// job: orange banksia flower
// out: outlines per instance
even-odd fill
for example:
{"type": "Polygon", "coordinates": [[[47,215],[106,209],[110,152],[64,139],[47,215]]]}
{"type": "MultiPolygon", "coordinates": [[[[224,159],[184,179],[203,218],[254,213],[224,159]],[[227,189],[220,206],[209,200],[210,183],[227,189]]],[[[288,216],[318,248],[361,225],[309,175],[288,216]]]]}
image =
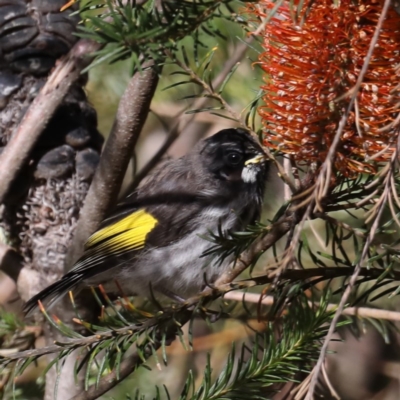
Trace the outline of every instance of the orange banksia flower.
{"type": "MultiPolygon", "coordinates": [[[[265,104],[259,110],[265,128],[264,145],[290,155],[297,161],[307,165],[324,161],[338,127],[339,122],[350,101],[349,91],[354,87],[368,51],[383,5],[381,0],[306,0],[295,18],[296,7],[284,1],[262,32],[264,52],[259,56],[259,62],[265,73],[265,83],[262,88],[265,92],[263,99],[265,104]]],[[[369,172],[374,169],[368,160],[385,161],[389,159],[394,149],[400,122],[400,90],[398,86],[400,70],[400,17],[394,9],[390,8],[384,23],[353,109],[348,119],[337,150],[335,161],[336,169],[347,176],[357,172],[369,172]]],[[[277,4],[269,0],[264,0],[248,5],[249,12],[265,18],[277,4]]]]}

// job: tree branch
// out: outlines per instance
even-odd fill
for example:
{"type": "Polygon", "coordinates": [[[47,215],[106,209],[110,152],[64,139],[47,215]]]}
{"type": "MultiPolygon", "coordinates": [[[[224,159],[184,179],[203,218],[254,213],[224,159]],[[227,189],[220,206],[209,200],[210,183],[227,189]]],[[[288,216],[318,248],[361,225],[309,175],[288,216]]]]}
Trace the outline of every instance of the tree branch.
{"type": "Polygon", "coordinates": [[[136,143],[147,117],[152,99],[158,82],[158,74],[152,61],[146,65],[132,77],[120,101],[112,130],[103,150],[100,161],[84,203],[72,242],[66,258],[65,271],[67,272],[82,253],[84,242],[98,227],[110,209],[116,202],[122,182],[136,143]]]}
{"type": "MultiPolygon", "coordinates": [[[[381,309],[366,307],[349,307],[344,309],[343,308],[341,315],[353,316],[363,318],[370,318],[400,322],[400,312],[392,311],[381,309]]],[[[232,291],[224,294],[224,299],[236,301],[244,301],[257,304],[272,306],[274,303],[274,296],[262,296],[262,294],[254,293],[249,293],[237,291],[232,291]]],[[[327,309],[330,310],[336,310],[339,306],[336,304],[328,304],[327,309]]],[[[318,303],[309,302],[310,306],[314,306],[318,303]]]]}
{"type": "MultiPolygon", "coordinates": [[[[213,292],[204,292],[199,296],[188,299],[187,304],[181,306],[181,309],[165,309],[163,313],[160,317],[153,317],[146,320],[142,323],[133,323],[117,329],[97,332],[93,335],[74,338],[67,340],[63,343],[59,343],[41,348],[11,353],[9,351],[3,352],[0,349],[0,364],[6,362],[15,361],[32,357],[39,357],[49,354],[58,353],[63,350],[74,349],[81,347],[94,345],[102,340],[113,338],[124,335],[130,336],[134,333],[155,327],[159,323],[161,317],[164,321],[168,320],[170,313],[176,316],[185,313],[184,316],[190,314],[188,307],[197,304],[199,300],[209,296],[224,295],[228,292],[234,290],[269,284],[275,282],[275,278],[274,274],[267,274],[240,281],[232,282],[219,285],[213,292]]],[[[298,270],[290,269],[283,271],[279,278],[283,281],[295,282],[302,281],[306,282],[309,279],[322,277],[326,280],[342,277],[350,277],[353,273],[355,268],[345,267],[330,267],[326,268],[313,268],[298,270]]],[[[375,268],[360,268],[359,276],[377,280],[382,274],[383,270],[375,268]]],[[[400,272],[393,270],[389,278],[395,281],[400,281],[400,272]]],[[[182,317],[178,320],[182,326],[186,318],[182,317]]]]}
{"type": "MultiPolygon", "coordinates": [[[[125,359],[121,364],[118,372],[114,370],[100,380],[99,384],[90,386],[87,391],[84,391],[71,398],[70,400],[88,400],[97,399],[104,394],[114,387],[137,369],[143,362],[142,358],[138,354],[136,351],[125,359]]],[[[161,346],[158,343],[153,346],[157,349],[161,346]]]]}

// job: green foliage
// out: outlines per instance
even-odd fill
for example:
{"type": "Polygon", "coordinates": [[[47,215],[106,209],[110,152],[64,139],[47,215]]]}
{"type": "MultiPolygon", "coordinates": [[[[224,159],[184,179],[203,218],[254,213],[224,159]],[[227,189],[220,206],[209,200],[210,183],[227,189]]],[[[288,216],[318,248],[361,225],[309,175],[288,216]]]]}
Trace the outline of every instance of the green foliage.
{"type": "Polygon", "coordinates": [[[199,29],[210,35],[221,35],[218,29],[209,23],[214,18],[232,19],[234,15],[233,11],[227,14],[223,11],[223,7],[230,7],[230,3],[237,3],[231,0],[196,0],[190,1],[184,0],[176,1],[172,0],[159,2],[153,0],[145,2],[142,6],[133,0],[125,1],[119,0],[115,1],[109,0],[89,0],[83,4],[80,12],[85,22],[80,28],[79,37],[91,39],[100,43],[106,47],[97,52],[93,66],[105,61],[114,62],[131,57],[135,66],[140,68],[141,60],[146,59],[152,59],[161,64],[165,58],[165,51],[175,51],[180,40],[188,36],[194,39],[196,48],[199,44],[199,29]]]}
{"type": "MultiPolygon", "coordinates": [[[[349,305],[360,305],[400,294],[399,250],[400,182],[398,166],[392,163],[389,170],[382,165],[377,165],[378,174],[334,178],[339,184],[317,203],[314,187],[306,185],[316,180],[315,169],[298,166],[289,159],[291,173],[298,184],[292,194],[269,221],[250,226],[243,232],[211,232],[205,239],[212,243],[203,256],[213,256],[221,262],[230,255],[237,257],[257,240],[269,234],[285,215],[290,226],[281,242],[272,243],[270,257],[275,263],[262,275],[248,280],[231,283],[229,287],[217,289],[203,298],[197,298],[189,303],[165,307],[154,301],[149,310],[139,310],[124,299],[115,304],[105,295],[97,300],[105,313],[99,322],[93,325],[77,317],[77,323],[85,327],[89,333],[86,337],[77,333],[58,319],[45,314],[47,321],[65,336],[66,340],[46,349],[23,351],[33,344],[32,339],[22,346],[16,340],[25,329],[12,315],[0,314],[0,341],[3,349],[13,348],[12,352],[0,351],[0,365],[4,375],[17,376],[41,357],[49,353],[57,355],[44,372],[56,364],[61,369],[65,358],[79,348],[81,356],[74,373],[85,372],[85,388],[99,385],[112,370],[120,377],[124,361],[132,351],[137,356],[130,371],[135,371],[153,358],[167,365],[167,346],[178,337],[186,349],[192,342],[192,325],[197,318],[211,324],[219,319],[274,318],[263,331],[255,334],[251,344],[234,344],[223,369],[214,380],[212,360],[208,359],[200,386],[195,389],[195,373],[189,372],[179,400],[243,399],[264,399],[272,396],[277,384],[297,382],[313,368],[333,315],[327,301],[340,300],[349,284],[349,280],[367,247],[362,274],[355,281],[349,305]],[[260,305],[248,305],[244,300],[239,318],[232,310],[232,304],[216,300],[224,294],[224,290],[242,289],[254,285],[275,299],[268,313],[260,314],[260,305]],[[381,218],[377,204],[384,210],[374,241],[369,241],[369,233],[374,221],[381,218]],[[321,292],[315,288],[322,283],[329,288],[321,292]],[[303,294],[307,290],[315,296],[310,300],[303,294]],[[186,323],[190,325],[189,333],[185,334],[183,328],[186,323]]],[[[233,83],[235,88],[240,60],[234,63],[216,84],[215,80],[228,58],[228,52],[219,59],[214,45],[203,38],[222,36],[216,20],[244,22],[230,7],[241,3],[230,0],[149,1],[137,6],[134,1],[110,0],[89,0],[82,3],[81,14],[84,19],[78,35],[100,42],[104,47],[97,53],[93,66],[105,61],[112,62],[131,58],[134,68],[140,68],[143,62],[150,59],[161,65],[174,81],[163,90],[186,88],[181,100],[188,101],[187,115],[205,112],[224,117],[255,133],[261,134],[262,129],[256,115],[264,91],[258,90],[251,94],[252,100],[242,112],[236,112],[226,96],[226,88],[233,83]],[[196,107],[198,99],[204,99],[208,102],[196,107]]],[[[386,339],[391,325],[374,319],[368,319],[386,339]]],[[[250,264],[252,269],[261,254],[256,254],[250,264]]],[[[156,399],[161,398],[165,393],[159,389],[156,399]]],[[[355,319],[348,317],[340,326],[355,319]]],[[[138,391],[135,399],[143,399],[138,391]]]]}
{"type": "Polygon", "coordinates": [[[6,353],[14,351],[14,349],[23,350],[30,347],[33,343],[35,339],[35,334],[34,330],[29,329],[25,325],[14,313],[6,312],[0,309],[0,359],[2,351],[6,353]]]}
{"type": "Polygon", "coordinates": [[[239,232],[227,232],[222,230],[220,225],[217,233],[211,232],[207,235],[202,237],[213,244],[203,253],[203,257],[211,255],[215,256],[219,263],[222,263],[225,259],[231,255],[234,255],[236,259],[244,250],[248,248],[253,241],[260,236],[265,235],[268,231],[267,226],[260,223],[258,223],[252,226],[248,226],[245,231],[239,232]]]}
{"type": "MultiPolygon", "coordinates": [[[[326,334],[334,312],[327,310],[329,296],[326,292],[317,306],[311,306],[304,294],[300,294],[289,306],[285,315],[278,321],[269,323],[264,332],[255,332],[250,345],[242,344],[238,355],[236,345],[232,343],[232,348],[227,357],[225,366],[216,379],[212,378],[212,360],[208,357],[203,378],[198,388],[195,387],[195,378],[193,372],[189,371],[184,387],[178,400],[198,400],[239,399],[247,398],[257,400],[272,398],[280,384],[288,382],[300,382],[301,377],[310,372],[318,356],[321,343],[326,334]]],[[[160,400],[162,396],[162,391],[158,390],[154,400],[160,400]]],[[[143,395],[136,391],[135,400],[143,399],[143,395]]],[[[170,398],[167,387],[163,387],[167,398],[170,398]]],[[[342,321],[339,326],[347,325],[350,321],[342,321]]]]}
{"type": "Polygon", "coordinates": [[[276,384],[295,381],[298,373],[309,373],[313,367],[313,363],[318,357],[321,341],[326,335],[333,313],[326,310],[327,298],[322,299],[316,310],[309,306],[307,300],[304,295],[300,295],[288,308],[288,313],[282,319],[279,333],[274,323],[270,323],[265,333],[256,333],[251,349],[247,345],[242,345],[239,357],[236,361],[236,353],[234,345],[227,359],[227,364],[214,383],[211,378],[212,367],[209,360],[204,373],[204,377],[199,389],[193,391],[193,375],[189,375],[180,399],[202,400],[231,399],[265,399],[272,395],[274,390],[265,390],[276,384]]]}
{"type": "Polygon", "coordinates": [[[0,342],[4,342],[10,334],[13,334],[19,329],[23,326],[23,323],[17,319],[16,315],[12,313],[5,312],[1,310],[0,313],[0,342]]]}
{"type": "MultiPolygon", "coordinates": [[[[57,353],[57,357],[45,367],[44,375],[55,364],[61,369],[64,359],[77,349],[81,350],[82,356],[75,366],[76,376],[84,367],[85,375],[85,387],[88,388],[90,384],[98,384],[103,375],[115,370],[118,379],[122,359],[126,352],[134,345],[138,356],[137,368],[151,356],[155,355],[158,348],[163,348],[177,336],[182,337],[182,325],[186,323],[191,316],[197,314],[197,309],[193,308],[189,311],[186,306],[178,309],[160,310],[155,315],[136,310],[131,304],[126,304],[127,309],[117,307],[105,296],[106,303],[110,306],[100,324],[94,325],[79,319],[75,321],[84,326],[92,335],[82,336],[66,325],[56,317],[51,317],[43,310],[46,319],[53,327],[64,335],[66,339],[64,342],[56,342],[50,353],[57,353]]],[[[3,372],[11,368],[15,377],[21,375],[28,366],[50,351],[49,349],[43,351],[39,349],[36,351],[21,353],[0,354],[0,368],[3,367],[3,372]],[[15,367],[12,365],[16,361],[15,367]]],[[[167,363],[164,350],[163,362],[167,363]]]]}
{"type": "MultiPolygon", "coordinates": [[[[270,392],[272,385],[297,380],[297,373],[306,373],[310,371],[320,348],[321,341],[325,336],[334,312],[327,308],[331,297],[328,290],[310,300],[303,293],[311,286],[294,274],[292,280],[283,278],[271,293],[276,297],[276,305],[271,311],[268,317],[273,319],[266,328],[265,332],[257,333],[251,346],[242,345],[238,360],[235,346],[227,357],[226,366],[215,381],[212,380],[212,368],[209,359],[200,388],[194,389],[194,376],[190,372],[180,398],[198,400],[226,398],[236,399],[246,394],[255,399],[260,398],[260,391],[266,389],[270,392]],[[287,309],[282,314],[284,302],[287,309]]],[[[163,308],[157,303],[151,304],[152,313],[136,308],[124,298],[116,306],[104,293],[103,302],[105,312],[99,324],[90,324],[78,318],[76,322],[86,327],[92,334],[88,336],[83,336],[77,333],[55,317],[51,317],[45,312],[46,320],[66,336],[66,341],[55,343],[54,347],[0,355],[0,365],[3,374],[11,374],[12,378],[23,373],[29,365],[48,353],[56,354],[55,360],[47,365],[44,374],[54,365],[62,368],[63,361],[73,351],[80,349],[82,356],[75,370],[76,375],[83,369],[85,373],[85,388],[99,385],[105,375],[115,370],[118,379],[124,356],[133,346],[137,355],[132,371],[145,363],[151,357],[167,366],[166,348],[177,336],[185,349],[192,340],[191,327],[186,340],[182,328],[187,322],[191,326],[195,319],[203,319],[211,323],[221,318],[235,318],[230,306],[221,304],[218,313],[211,306],[206,308],[201,305],[209,302],[211,298],[200,299],[197,304],[174,306],[170,308],[163,308]],[[158,359],[157,349],[161,349],[161,360],[158,359]]],[[[260,318],[259,310],[252,307],[245,307],[245,314],[251,318],[256,312],[260,318]]],[[[387,326],[373,322],[382,334],[387,336],[387,326]]],[[[251,279],[253,284],[264,285],[263,278],[251,279]]],[[[338,270],[338,276],[345,276],[350,273],[344,268],[338,270]]],[[[339,325],[347,324],[352,321],[348,318],[339,325]]],[[[320,283],[321,279],[311,281],[313,285],[320,283]]],[[[102,300],[96,295],[99,302],[102,300]]]]}

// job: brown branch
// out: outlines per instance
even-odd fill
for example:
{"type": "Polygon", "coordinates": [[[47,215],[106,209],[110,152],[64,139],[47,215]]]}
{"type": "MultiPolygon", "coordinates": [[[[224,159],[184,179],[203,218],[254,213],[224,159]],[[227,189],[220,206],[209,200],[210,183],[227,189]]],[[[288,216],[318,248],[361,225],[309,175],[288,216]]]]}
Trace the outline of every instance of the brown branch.
{"type": "MultiPolygon", "coordinates": [[[[143,361],[136,351],[125,359],[121,364],[118,372],[114,370],[107,375],[101,379],[98,385],[91,385],[87,391],[83,391],[75,396],[69,399],[72,400],[86,400],[97,399],[104,394],[114,387],[137,369],[137,367],[141,365],[143,361]]],[[[152,346],[157,350],[161,345],[157,343],[152,346]]]]}
{"type": "Polygon", "coordinates": [[[167,346],[175,340],[177,333],[177,328],[179,328],[188,322],[192,315],[192,311],[186,310],[182,310],[182,311],[173,324],[167,328],[165,332],[163,332],[163,339],[160,334],[157,334],[155,340],[151,340],[151,344],[146,344],[142,350],[143,357],[140,357],[138,351],[136,351],[126,358],[121,364],[118,370],[114,370],[100,380],[98,384],[94,384],[89,387],[87,391],[83,391],[69,400],[92,400],[96,399],[110,390],[132,373],[151,356],[154,352],[158,350],[164,340],[167,346]]]}
{"type": "MultiPolygon", "coordinates": [[[[69,339],[64,342],[41,348],[12,353],[0,350],[0,361],[16,361],[30,357],[39,357],[46,355],[60,352],[62,350],[75,349],[81,347],[93,345],[103,340],[113,338],[119,335],[131,335],[136,332],[152,328],[159,323],[159,318],[155,317],[147,320],[140,325],[136,324],[132,324],[117,329],[99,332],[92,335],[69,339]]],[[[222,283],[212,291],[204,291],[200,296],[196,296],[188,300],[186,305],[183,305],[181,311],[175,308],[171,311],[176,315],[187,310],[187,306],[196,304],[200,300],[208,296],[225,295],[228,291],[269,284],[275,282],[275,277],[273,273],[239,281],[222,283]]],[[[305,282],[310,279],[323,277],[326,281],[335,278],[351,276],[354,272],[354,268],[346,267],[329,267],[327,268],[314,268],[294,270],[290,269],[283,271],[279,278],[283,281],[296,282],[301,281],[305,282]]],[[[379,278],[382,274],[383,270],[375,268],[360,268],[359,276],[375,279],[379,278]]],[[[392,271],[389,279],[396,281],[400,281],[400,272],[396,271],[392,271]]],[[[166,320],[169,312],[166,308],[163,314],[164,321],[166,320]]]]}
{"type": "Polygon", "coordinates": [[[152,61],[143,66],[143,70],[136,72],[130,81],[120,101],[116,117],[109,137],[104,147],[99,164],[84,203],[73,239],[66,258],[65,271],[69,270],[73,264],[80,256],[83,250],[84,241],[96,230],[110,209],[116,202],[122,182],[136,143],[147,117],[152,99],[158,82],[158,74],[152,61]]]}
{"type": "Polygon", "coordinates": [[[27,161],[32,150],[44,129],[73,83],[77,81],[80,76],[81,71],[91,62],[92,58],[88,54],[92,53],[98,49],[100,45],[94,42],[87,40],[79,40],[72,48],[69,52],[58,64],[53,71],[38,95],[34,100],[18,126],[12,135],[11,139],[0,156],[0,203],[3,203],[13,181],[23,166],[27,161]]]}
{"type": "MultiPolygon", "coordinates": [[[[100,380],[100,382],[89,387],[87,391],[83,391],[79,394],[71,398],[70,400],[93,400],[104,394],[114,387],[137,369],[144,362],[143,358],[139,356],[137,351],[129,356],[122,362],[118,371],[114,370],[100,380]]],[[[165,341],[167,345],[176,339],[177,329],[175,328],[182,326],[188,322],[193,312],[187,311],[178,317],[177,323],[165,331],[165,341]]],[[[162,339],[160,338],[152,342],[151,346],[147,345],[142,352],[146,360],[150,356],[162,345],[162,339]]]]}
{"type": "MultiPolygon", "coordinates": [[[[342,315],[356,316],[362,318],[370,318],[384,320],[388,320],[393,321],[400,322],[400,312],[386,310],[366,307],[349,307],[342,310],[342,315]]],[[[274,304],[274,296],[268,296],[260,298],[261,294],[253,293],[249,293],[236,291],[232,291],[225,294],[223,299],[237,301],[239,302],[242,301],[259,304],[271,306],[274,304]]],[[[327,309],[330,310],[336,310],[338,306],[337,304],[328,304],[327,309]]],[[[310,306],[317,305],[317,303],[309,302],[310,306]]]]}
{"type": "MultiPolygon", "coordinates": [[[[282,281],[286,280],[291,281],[305,281],[312,278],[322,277],[326,280],[332,280],[330,279],[346,276],[351,276],[354,272],[354,267],[327,267],[325,268],[290,269],[289,269],[281,273],[280,277],[282,281]]],[[[274,274],[270,272],[270,274],[253,277],[242,282],[254,282],[253,285],[262,285],[274,282],[275,278],[274,274]]],[[[361,268],[359,276],[360,276],[372,279],[378,279],[384,271],[383,269],[373,268],[361,268]]],[[[387,279],[400,280],[400,272],[395,271],[391,271],[391,275],[387,279]]]]}

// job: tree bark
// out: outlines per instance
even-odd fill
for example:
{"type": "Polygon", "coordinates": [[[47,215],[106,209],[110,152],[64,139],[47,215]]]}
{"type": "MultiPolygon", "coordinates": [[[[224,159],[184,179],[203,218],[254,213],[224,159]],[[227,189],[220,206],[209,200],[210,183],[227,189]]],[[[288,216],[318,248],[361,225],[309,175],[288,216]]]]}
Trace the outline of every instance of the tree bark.
{"type": "MultiPolygon", "coordinates": [[[[81,76],[78,81],[72,84],[60,105],[50,114],[35,117],[48,121],[32,151],[27,152],[26,162],[13,173],[11,185],[0,207],[0,240],[5,244],[14,248],[22,257],[22,270],[7,272],[12,277],[18,277],[19,295],[26,300],[62,275],[66,252],[71,240],[81,208],[97,165],[103,140],[97,129],[97,114],[88,103],[82,87],[86,82],[86,76],[81,76]]],[[[48,76],[58,59],[69,51],[78,39],[73,33],[79,20],[78,16],[71,17],[71,8],[60,12],[66,0],[17,0],[0,4],[0,18],[3,22],[0,37],[0,154],[6,149],[29,107],[46,82],[48,76]]],[[[82,388],[64,380],[67,375],[73,379],[72,371],[66,372],[74,362],[74,357],[70,357],[65,366],[61,384],[57,396],[58,400],[68,399],[82,388]]],[[[45,399],[54,399],[54,386],[57,376],[54,368],[47,374],[45,399]]],[[[48,345],[56,339],[59,334],[46,325],[44,329],[48,345]]],[[[64,317],[65,308],[58,308],[58,317],[64,317]]],[[[2,164],[2,169],[8,169],[7,165],[2,164]]]]}

